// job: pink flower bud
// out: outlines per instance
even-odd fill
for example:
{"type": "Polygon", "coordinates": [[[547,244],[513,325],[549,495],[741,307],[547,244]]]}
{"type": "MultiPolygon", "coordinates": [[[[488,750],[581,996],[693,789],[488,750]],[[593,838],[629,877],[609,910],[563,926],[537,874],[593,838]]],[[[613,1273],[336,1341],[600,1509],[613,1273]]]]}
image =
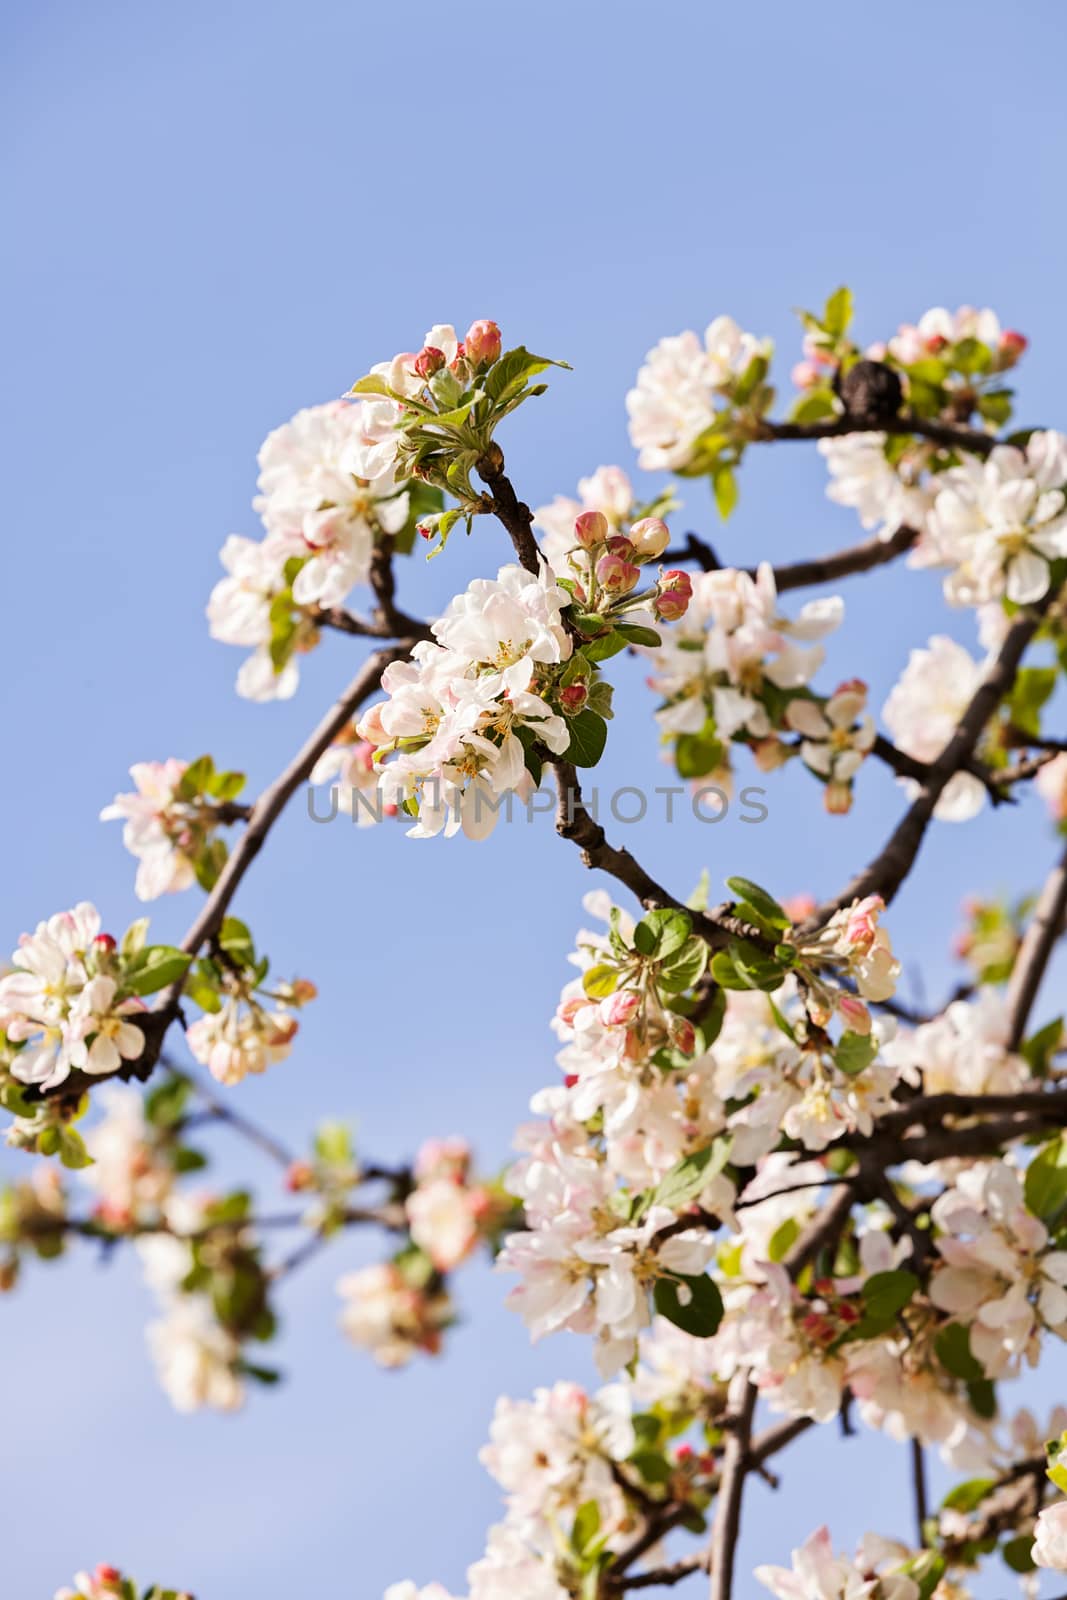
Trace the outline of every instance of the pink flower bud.
{"type": "Polygon", "coordinates": [[[885,908],[885,902],[880,895],[871,895],[856,903],[848,913],[845,931],[846,942],[854,948],[863,951],[868,950],[878,936],[877,920],[879,915],[885,908]]]}
{"type": "Polygon", "coordinates": [[[631,561],[635,555],[634,547],[630,539],[621,535],[614,535],[606,540],[606,549],[608,553],[619,556],[627,561],[631,561]]]}
{"type": "Polygon", "coordinates": [[[94,1568],[93,1577],[95,1584],[116,1593],[122,1582],[122,1575],[118,1568],[101,1562],[94,1568]]]}
{"type": "Polygon", "coordinates": [[[564,1080],[564,1086],[569,1089],[574,1087],[579,1081],[578,1075],[573,1073],[565,1075],[564,1080]]]}
{"type": "Polygon", "coordinates": [[[624,595],[632,591],[640,580],[640,569],[620,556],[612,554],[606,554],[598,560],[596,567],[596,576],[602,588],[610,595],[624,595]]]}
{"type": "Polygon", "coordinates": [[[593,1003],[585,996],[569,998],[561,1002],[557,1008],[556,1016],[565,1026],[573,1026],[578,1014],[593,1003]]]}
{"type": "Polygon", "coordinates": [[[688,1018],[671,1013],[668,1020],[668,1031],[671,1039],[676,1048],[686,1055],[693,1055],[695,1048],[696,1037],[694,1025],[688,1018]]]}
{"type": "Polygon", "coordinates": [[[575,714],[583,708],[588,699],[588,689],[585,683],[575,682],[564,687],[560,692],[559,698],[564,711],[570,714],[575,714]]]}
{"type": "Polygon", "coordinates": [[[467,359],[475,366],[492,363],[498,360],[501,354],[501,333],[497,324],[490,320],[480,320],[473,323],[468,331],[464,342],[467,359]]]}
{"type": "Polygon", "coordinates": [[[640,996],[633,990],[623,989],[617,991],[603,1000],[600,1005],[600,1017],[605,1026],[625,1026],[630,1022],[638,1011],[641,1003],[640,996]]]}
{"type": "Polygon", "coordinates": [[[109,934],[105,933],[101,933],[94,938],[92,942],[94,948],[100,953],[111,954],[117,947],[115,938],[109,934]]]}
{"type": "Polygon", "coordinates": [[[466,349],[463,341],[458,341],[456,353],[449,367],[450,371],[457,375],[461,373],[466,363],[466,349]]]}
{"type": "Polygon", "coordinates": [[[311,1166],[308,1162],[301,1160],[291,1162],[287,1169],[284,1182],[286,1190],[291,1193],[296,1193],[313,1187],[314,1181],[314,1174],[311,1166]]]}
{"type": "Polygon", "coordinates": [[[385,702],[379,702],[368,709],[356,725],[356,730],[360,737],[370,745],[376,747],[384,746],[392,742],[392,736],[382,727],[381,716],[385,702]]]}
{"type": "Polygon", "coordinates": [[[692,597],[692,581],[688,573],[672,568],[661,575],[658,594],[653,601],[653,608],[657,617],[665,621],[675,621],[685,614],[692,597]]]}
{"type": "Polygon", "coordinates": [[[837,1010],[850,1031],[864,1035],[869,1035],[871,1030],[871,1018],[866,1006],[858,998],[844,993],[837,1000],[837,1010]]]}
{"type": "Polygon", "coordinates": [[[1006,329],[1001,334],[998,346],[1002,367],[1013,365],[1024,353],[1028,345],[1028,339],[1018,331],[1011,329],[1006,329]]]}
{"type": "Polygon", "coordinates": [[[837,780],[831,780],[824,787],[824,805],[827,812],[833,815],[841,815],[846,814],[850,811],[852,803],[852,792],[850,783],[837,780]]]}
{"type": "Polygon", "coordinates": [[[813,361],[801,361],[794,365],[791,372],[791,380],[794,386],[799,389],[807,389],[817,386],[822,380],[822,373],[813,361]]]}
{"type": "Polygon", "coordinates": [[[608,539],[610,530],[606,517],[599,511],[589,511],[579,515],[575,522],[575,538],[587,550],[604,543],[608,539]]]}
{"type": "Polygon", "coordinates": [[[644,561],[657,559],[666,549],[669,543],[670,535],[666,524],[661,518],[647,517],[634,522],[630,530],[630,540],[638,559],[644,561]]]}
{"type": "Polygon", "coordinates": [[[783,908],[793,924],[805,922],[816,909],[817,901],[811,893],[801,893],[785,899],[782,903],[783,908]]]}
{"type": "Polygon", "coordinates": [[[424,379],[428,379],[442,369],[447,362],[443,352],[436,347],[426,346],[419,353],[415,359],[414,368],[417,374],[424,379]]]}
{"type": "Polygon", "coordinates": [[[926,337],[924,341],[925,347],[928,352],[932,354],[938,354],[946,348],[949,342],[946,336],[942,334],[933,334],[926,337]]]}
{"type": "Polygon", "coordinates": [[[674,1453],[675,1459],[679,1464],[686,1463],[692,1460],[695,1453],[692,1446],[688,1444],[680,1444],[675,1447],[674,1453]]]}

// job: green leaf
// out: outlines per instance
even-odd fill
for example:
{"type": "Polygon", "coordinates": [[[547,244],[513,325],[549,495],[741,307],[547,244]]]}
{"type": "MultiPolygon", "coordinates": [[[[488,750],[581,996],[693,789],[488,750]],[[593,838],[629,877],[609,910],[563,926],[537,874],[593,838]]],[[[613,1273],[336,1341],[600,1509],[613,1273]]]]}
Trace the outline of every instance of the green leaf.
{"type": "Polygon", "coordinates": [[[590,1500],[583,1503],[576,1512],[572,1529],[571,1542],[574,1549],[579,1556],[585,1556],[600,1532],[600,1512],[597,1500],[590,1500]]]}
{"type": "Polygon", "coordinates": [[[694,934],[684,946],[665,961],[657,976],[657,986],[668,994],[680,994],[693,987],[699,980],[705,970],[708,958],[708,947],[704,940],[694,934]]]}
{"type": "Polygon", "coordinates": [[[727,520],[738,504],[739,492],[736,476],[731,466],[726,463],[716,468],[713,474],[713,489],[716,506],[722,519],[727,520]]]}
{"type": "Polygon", "coordinates": [[[586,708],[569,722],[570,742],[564,758],[577,767],[591,767],[596,765],[604,751],[607,739],[607,725],[604,719],[596,713],[586,708]]]}
{"type": "Polygon", "coordinates": [[[177,785],[176,792],[179,798],[188,801],[194,800],[203,793],[214,776],[214,762],[211,754],[205,754],[188,764],[177,785]]]}
{"type": "Polygon", "coordinates": [[[959,342],[952,348],[951,355],[952,363],[957,370],[970,374],[979,374],[989,371],[992,364],[992,352],[980,339],[968,338],[959,342]]]}
{"type": "Polygon", "coordinates": [[[782,1261],[800,1234],[800,1226],[795,1217],[785,1219],[773,1233],[767,1245],[767,1253],[769,1258],[773,1263],[782,1261]]]}
{"type": "Polygon", "coordinates": [[[1001,1548],[1001,1556],[1011,1571],[1023,1574],[1036,1570],[1036,1565],[1032,1558],[1033,1534],[1024,1534],[1015,1537],[1005,1542],[1001,1548]]]}
{"type": "Polygon", "coordinates": [[[1046,1223],[1057,1217],[1067,1202],[1067,1142],[1061,1134],[1041,1148],[1027,1166],[1024,1183],[1025,1202],[1029,1211],[1046,1223]]]}
{"type": "Polygon", "coordinates": [[[616,628],[611,631],[590,639],[579,647],[576,657],[584,657],[588,662],[595,663],[610,659],[626,648],[626,640],[620,628],[616,628]]]}
{"type": "Polygon", "coordinates": [[[1009,710],[1012,722],[1024,732],[1036,736],[1040,733],[1040,710],[1053,692],[1058,675],[1057,668],[1029,667],[1018,670],[1009,702],[1009,710]]]}
{"type": "Polygon", "coordinates": [[[726,1004],[726,996],[724,990],[720,987],[714,990],[710,1003],[704,1011],[701,1026],[705,1048],[709,1048],[718,1038],[725,1020],[726,1004]]]}
{"type": "Polygon", "coordinates": [[[632,1454],[628,1460],[646,1483],[657,1485],[666,1484],[672,1476],[672,1468],[662,1453],[650,1450],[641,1450],[632,1454]]]}
{"type": "Polygon", "coordinates": [[[662,642],[661,635],[653,629],[629,623],[617,623],[615,631],[629,644],[651,648],[660,646],[662,642]]]}
{"type": "Polygon", "coordinates": [[[733,1138],[721,1135],[705,1148],[681,1159],[660,1181],[652,1193],[650,1204],[664,1206],[678,1213],[699,1196],[709,1182],[723,1170],[729,1159],[733,1138]]]}
{"type": "Polygon", "coordinates": [[[955,1486],[942,1500],[942,1508],[969,1513],[977,1508],[996,1486],[996,1480],[988,1477],[978,1477],[963,1482],[955,1486]]]}
{"type": "Polygon", "coordinates": [[[138,955],[145,946],[149,922],[146,916],[133,922],[127,929],[122,938],[119,949],[120,956],[127,961],[138,955]]]}
{"type": "Polygon", "coordinates": [[[607,964],[596,964],[585,971],[582,976],[582,983],[585,993],[592,998],[599,999],[604,998],[612,994],[618,986],[619,974],[615,967],[607,964]]]}
{"type": "Polygon", "coordinates": [[[846,1335],[842,1343],[875,1337],[894,1328],[900,1312],[910,1301],[921,1285],[915,1274],[903,1268],[873,1274],[861,1288],[860,1293],[865,1313],[846,1335]]]}
{"type": "Polygon", "coordinates": [[[790,420],[803,425],[830,419],[837,414],[838,408],[832,390],[826,387],[820,386],[808,390],[796,401],[790,412],[790,420]]]}
{"type": "Polygon", "coordinates": [[[668,908],[649,911],[634,928],[634,947],[641,955],[663,961],[682,949],[689,942],[692,932],[691,920],[685,912],[668,908]]]}
{"type": "Polygon", "coordinates": [[[984,1369],[973,1355],[970,1348],[970,1333],[967,1326],[953,1322],[941,1330],[934,1339],[934,1348],[938,1359],[947,1372],[969,1383],[982,1381],[985,1376],[984,1369]]]}
{"type": "Polygon", "coordinates": [[[1036,1032],[1021,1045],[1021,1053],[1036,1077],[1043,1077],[1047,1076],[1052,1056],[1061,1043],[1063,1032],[1063,1017],[1057,1017],[1036,1032]]]}
{"type": "Polygon", "coordinates": [[[856,1076],[869,1066],[877,1054],[877,1042],[872,1036],[846,1031],[842,1036],[834,1051],[834,1061],[837,1068],[847,1076],[851,1077],[856,1076]]]}
{"type": "Polygon", "coordinates": [[[378,374],[368,374],[353,384],[348,392],[351,395],[374,395],[389,398],[393,398],[393,392],[386,383],[384,378],[378,374]]]}
{"type": "Polygon", "coordinates": [[[255,963],[255,952],[252,937],[246,923],[235,917],[227,916],[223,921],[218,937],[218,945],[231,962],[241,967],[252,967],[255,963]]]}
{"type": "Polygon", "coordinates": [[[726,886],[735,897],[751,906],[764,921],[777,928],[788,929],[791,925],[789,917],[777,900],[761,887],[750,880],[737,876],[726,879],[726,886]]]}
{"type": "Polygon", "coordinates": [[[124,987],[139,996],[144,996],[165,988],[183,977],[191,962],[191,956],[176,948],[164,945],[145,947],[127,967],[124,976],[124,987]]]}
{"type": "Polygon", "coordinates": [[[717,1286],[710,1277],[678,1275],[673,1278],[659,1278],[654,1285],[654,1301],[657,1313],[696,1338],[710,1338],[717,1330],[723,1314],[723,1302],[717,1286]],[[686,1296],[684,1304],[679,1291],[686,1296]]]}
{"type": "Polygon", "coordinates": [[[853,298],[850,289],[842,285],[828,297],[823,313],[822,326],[836,340],[846,333],[851,323],[853,311],[853,298]]]}
{"type": "Polygon", "coordinates": [[[503,354],[489,371],[484,381],[485,394],[498,405],[514,397],[530,377],[538,375],[553,366],[567,370],[572,370],[567,363],[531,354],[524,347],[520,346],[503,354]]]}
{"type": "Polygon", "coordinates": [[[214,838],[209,840],[199,852],[194,861],[194,869],[198,884],[208,893],[213,888],[228,859],[228,847],[222,838],[214,838]]]}
{"type": "Polygon", "coordinates": [[[69,1125],[64,1125],[58,1128],[58,1153],[61,1164],[66,1168],[73,1170],[81,1169],[93,1164],[92,1158],[80,1133],[69,1125]]]}
{"type": "Polygon", "coordinates": [[[722,743],[713,732],[709,734],[706,729],[702,734],[680,734],[675,745],[675,761],[679,776],[688,779],[704,777],[718,768],[723,760],[724,748],[722,743]]]}
{"type": "Polygon", "coordinates": [[[1010,420],[1013,409],[1011,390],[988,391],[978,398],[978,410],[983,419],[992,423],[997,427],[1004,427],[1010,420]]]}
{"type": "Polygon", "coordinates": [[[924,1550],[906,1562],[896,1570],[901,1574],[911,1578],[918,1587],[917,1600],[931,1600],[947,1569],[945,1557],[933,1550],[924,1550]]]}

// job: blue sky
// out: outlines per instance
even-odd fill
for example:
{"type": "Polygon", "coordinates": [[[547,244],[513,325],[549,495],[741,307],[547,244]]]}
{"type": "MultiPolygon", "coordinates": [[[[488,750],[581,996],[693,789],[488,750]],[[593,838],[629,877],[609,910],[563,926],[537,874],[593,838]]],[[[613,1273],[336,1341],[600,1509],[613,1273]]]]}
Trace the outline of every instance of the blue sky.
{"type": "MultiPolygon", "coordinates": [[[[254,707],[231,692],[240,653],[209,641],[202,612],[228,532],[254,533],[255,452],[264,434],[299,407],[339,393],[373,361],[414,346],[431,322],[494,316],[508,339],[573,363],[502,435],[519,494],[538,505],[604,461],[632,466],[622,399],[654,340],[724,312],[779,341],[783,377],[799,341],[791,306],[817,304],[842,280],[857,292],[859,336],[879,338],[934,303],[992,305],[1034,341],[1021,375],[1023,422],[1057,424],[1063,323],[1063,8],[1041,0],[1008,14],[991,0],[746,9],[708,4],[431,4],[379,7],[333,1],[160,5],[13,0],[3,19],[3,169],[13,245],[0,264],[8,320],[4,411],[7,604],[0,685],[7,760],[3,940],[76,899],[93,898],[115,930],[139,913],[118,831],[95,822],[133,760],[210,751],[260,785],[278,769],[359,662],[359,642],[328,638],[289,705],[254,707]]],[[[531,1350],[495,1276],[475,1267],[458,1284],[466,1320],[442,1362],[383,1377],[335,1329],[334,1278],[373,1249],[351,1238],[288,1285],[281,1356],[292,1378],[237,1419],[177,1418],[157,1391],[143,1346],[144,1291],[125,1263],[39,1268],[1,1310],[8,1365],[0,1488],[14,1537],[0,1555],[1,1590],[33,1600],[99,1558],[194,1589],[203,1600],[319,1594],[375,1600],[388,1580],[438,1577],[458,1590],[497,1504],[476,1458],[497,1393],[589,1371],[583,1346],[566,1338],[531,1350]]],[[[295,806],[243,889],[238,907],[282,970],[312,975],[322,990],[291,1060],[236,1095],[297,1145],[322,1113],[352,1115],[368,1155],[400,1158],[431,1132],[465,1131],[495,1166],[533,1089],[554,1079],[549,1017],[589,876],[547,825],[505,829],[479,847],[312,826],[295,806]]],[[[623,830],[647,866],[680,891],[739,871],[783,893],[833,890],[879,844],[903,802],[886,773],[866,770],[853,816],[828,820],[803,773],[771,779],[767,823],[623,830]]],[[[962,894],[1039,882],[1053,844],[1032,800],[1021,817],[937,827],[890,924],[929,1000],[955,980],[947,949],[962,894]]],[[[755,1484],[742,1546],[745,1560],[778,1560],[822,1519],[846,1546],[872,1518],[883,1533],[910,1531],[904,1452],[885,1439],[801,1442],[778,1497],[755,1484]]],[[[854,519],[824,500],[822,462],[790,444],[749,457],[738,514],[722,532],[703,485],[686,484],[679,526],[711,533],[724,559],[803,556],[853,541],[854,519]]],[[[878,705],[915,645],[944,630],[973,643],[970,617],[945,614],[936,580],[904,569],[847,584],[847,624],[830,642],[827,677],[868,677],[878,705]]],[[[418,557],[400,575],[403,604],[428,611],[509,556],[498,531],[481,524],[429,567],[418,557]]],[[[603,783],[663,782],[641,673],[612,662],[621,692],[603,783]]],[[[193,916],[191,895],[155,906],[156,932],[177,937],[193,916]]]]}

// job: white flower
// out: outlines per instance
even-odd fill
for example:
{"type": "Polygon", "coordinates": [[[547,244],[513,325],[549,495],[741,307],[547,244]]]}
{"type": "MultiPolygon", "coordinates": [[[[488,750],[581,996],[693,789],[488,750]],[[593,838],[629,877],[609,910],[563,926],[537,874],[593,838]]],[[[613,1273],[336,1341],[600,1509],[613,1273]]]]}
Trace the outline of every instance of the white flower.
{"type": "MultiPolygon", "coordinates": [[[[961,645],[943,634],[931,638],[926,647],[911,651],[908,664],[884,705],[882,715],[898,747],[916,760],[934,762],[949,741],[982,680],[983,666],[961,645]]],[[[948,821],[965,821],[977,814],[985,803],[986,789],[978,778],[968,773],[957,773],[950,779],[935,808],[935,816],[948,821]]],[[[901,783],[912,796],[920,787],[915,779],[901,778],[901,783]]]]}
{"type": "Polygon", "coordinates": [[[639,464],[644,470],[670,470],[687,466],[698,438],[713,422],[716,415],[715,401],[733,379],[743,373],[755,355],[770,357],[771,344],[742,331],[732,319],[724,316],[714,320],[706,330],[703,342],[691,331],[662,339],[648,355],[626,400],[632,444],[639,450],[639,464]]]}
{"type": "Polygon", "coordinates": [[[340,1318],[341,1327],[354,1344],[368,1351],[379,1365],[389,1368],[405,1365],[419,1350],[434,1354],[440,1349],[442,1331],[452,1318],[450,1304],[445,1292],[424,1290],[408,1282],[396,1264],[387,1263],[368,1267],[344,1275],[337,1283],[337,1289],[345,1303],[340,1318]]]}
{"type": "Polygon", "coordinates": [[[244,1398],[244,1383],[238,1369],[239,1347],[236,1340],[219,1324],[206,1297],[200,1295],[180,1294],[166,1305],[164,1317],[148,1326],[148,1340],[164,1390],[178,1411],[189,1412],[207,1407],[230,1412],[240,1407],[244,1398]]]}
{"type": "Polygon", "coordinates": [[[405,1207],[412,1239],[428,1254],[437,1269],[442,1272],[452,1270],[471,1254],[479,1238],[479,1194],[445,1176],[418,1185],[406,1200],[405,1207]]]}
{"type": "Polygon", "coordinates": [[[996,446],[985,461],[966,455],[958,466],[942,473],[929,527],[939,560],[955,569],[945,581],[945,594],[953,605],[978,605],[1003,596],[1019,605],[1037,602],[1048,592],[1050,562],[1067,554],[1067,499],[1062,488],[1067,478],[1067,436],[1051,431],[1032,435],[1024,450],[1006,445],[996,446]]]}
{"type": "Polygon", "coordinates": [[[205,1066],[219,1082],[232,1086],[249,1074],[262,1074],[268,1066],[285,1059],[289,1055],[298,1024],[295,1018],[283,1011],[268,1013],[256,1003],[245,1008],[228,999],[219,1013],[207,1013],[187,1029],[186,1042],[195,1059],[205,1066]]]}
{"type": "Polygon", "coordinates": [[[887,435],[868,432],[819,441],[818,451],[826,460],[831,479],[826,494],[835,503],[855,509],[865,530],[877,529],[879,537],[887,539],[900,527],[907,526],[923,533],[933,501],[933,492],[919,481],[929,452],[925,446],[917,446],[894,463],[886,455],[887,435]]]}
{"type": "Polygon", "coordinates": [[[839,686],[821,710],[816,703],[799,697],[789,702],[785,715],[787,725],[802,734],[801,756],[805,764],[831,784],[848,783],[855,775],[875,740],[874,723],[866,710],[867,688],[860,680],[852,680],[839,686]]]}
{"type": "Polygon", "coordinates": [[[1034,1541],[1031,1552],[1032,1558],[1037,1566],[1067,1572],[1067,1500],[1061,1500],[1043,1509],[1038,1516],[1034,1529],[1034,1541]]]}
{"type": "Polygon", "coordinates": [[[107,1114],[87,1135],[86,1143],[93,1161],[79,1176],[98,1196],[96,1209],[108,1219],[123,1224],[157,1212],[170,1194],[176,1174],[152,1126],[145,1118],[143,1096],[133,1087],[105,1086],[95,1096],[107,1114]]]}
{"type": "Polygon", "coordinates": [[[12,959],[16,970],[0,978],[0,1026],[12,1043],[23,1045],[11,1059],[10,1070],[20,1081],[50,1088],[62,1083],[74,1068],[97,1074],[114,1072],[124,1060],[137,1060],[144,1048],[143,1034],[127,1018],[145,1007],[134,997],[116,1003],[117,980],[92,971],[89,955],[100,932],[100,916],[93,905],[84,902],[39,924],[33,935],[23,935],[12,959]]]}
{"type": "Polygon", "coordinates": [[[408,512],[408,493],[397,491],[391,469],[368,476],[364,408],[361,403],[340,400],[302,410],[267,437],[259,452],[259,495],[253,505],[262,517],[269,536],[281,542],[287,553],[305,561],[293,582],[293,599],[300,605],[341,603],[354,584],[367,580],[376,532],[397,533],[405,526],[408,512]]]}
{"type": "Polygon", "coordinates": [[[272,538],[257,541],[234,535],[227,538],[219,557],[229,576],[219,581],[213,590],[206,610],[212,637],[224,643],[252,647],[254,653],[242,664],[237,681],[238,694],[253,700],[289,699],[295,692],[300,671],[294,656],[277,672],[270,655],[273,603],[288,588],[283,571],[290,554],[285,540],[272,538]]]}
{"type": "Polygon", "coordinates": [[[781,1600],[868,1600],[918,1600],[920,1592],[918,1583],[900,1573],[882,1578],[870,1575],[870,1569],[865,1561],[850,1562],[847,1558],[835,1556],[828,1528],[822,1527],[810,1536],[800,1548],[792,1551],[792,1569],[766,1565],[755,1568],[755,1578],[781,1600]]]}
{"type": "Polygon", "coordinates": [[[346,732],[325,751],[313,768],[308,781],[314,785],[329,783],[338,809],[347,815],[351,815],[360,827],[373,825],[385,813],[379,790],[379,772],[374,762],[374,747],[368,742],[346,732]]]}
{"type": "Polygon", "coordinates": [[[1009,1051],[1010,1023],[1005,999],[995,988],[982,988],[973,998],[954,1001],[936,1018],[896,1037],[886,1048],[885,1057],[900,1068],[911,1083],[921,1082],[925,1094],[958,1093],[975,1095],[1014,1092],[1024,1087],[1031,1076],[1026,1061],[1019,1055],[1009,1051]]]}
{"type": "Polygon", "coordinates": [[[194,819],[180,802],[177,791],[189,763],[170,758],[163,762],[141,762],[129,768],[137,791],[116,795],[114,802],[101,811],[100,820],[124,820],[123,843],[140,860],[134,889],[139,899],[149,901],[164,893],[184,890],[196,880],[192,851],[203,839],[203,830],[196,828],[194,819]]]}

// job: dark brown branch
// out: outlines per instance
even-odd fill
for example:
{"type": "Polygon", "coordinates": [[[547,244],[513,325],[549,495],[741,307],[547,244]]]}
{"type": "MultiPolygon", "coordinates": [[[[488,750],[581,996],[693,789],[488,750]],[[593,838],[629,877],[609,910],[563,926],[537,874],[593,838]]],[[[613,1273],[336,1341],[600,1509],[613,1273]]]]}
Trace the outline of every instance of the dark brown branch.
{"type": "Polygon", "coordinates": [[[1065,916],[1067,912],[1067,848],[1043,887],[1039,900],[1016,956],[1008,988],[1007,1005],[1010,1020],[1009,1035],[1009,1049],[1016,1050],[1024,1039],[1031,1011],[1055,945],[1063,933],[1065,916]]]}
{"type": "MultiPolygon", "coordinates": [[[[778,592],[831,582],[888,564],[912,548],[918,537],[917,530],[902,525],[887,539],[875,537],[843,550],[818,557],[774,566],[772,570],[778,592]]],[[[686,537],[686,546],[668,550],[662,559],[664,563],[694,561],[706,572],[719,570],[723,565],[710,545],[691,532],[686,537]]],[[[758,568],[749,567],[741,569],[754,579],[758,568]]]]}
{"type": "Polygon", "coordinates": [[[747,1474],[750,1442],[757,1392],[746,1371],[741,1371],[731,1382],[729,1394],[733,1425],[727,1434],[723,1454],[720,1486],[710,1548],[710,1600],[731,1600],[736,1548],[740,1530],[744,1485],[747,1474]]]}
{"type": "Polygon", "coordinates": [[[320,607],[310,608],[310,614],[318,626],[327,627],[351,636],[384,639],[402,636],[413,640],[432,637],[429,626],[400,612],[394,612],[393,624],[379,619],[372,621],[357,616],[342,607],[320,607]]]}
{"type": "Polygon", "coordinates": [[[913,1491],[917,1533],[917,1544],[920,1548],[926,1544],[925,1526],[928,1516],[928,1499],[924,1448],[918,1437],[911,1441],[911,1456],[913,1491]]]}
{"type": "Polygon", "coordinates": [[[993,435],[969,428],[942,423],[905,414],[891,418],[861,417],[847,414],[837,418],[811,423],[797,423],[764,421],[753,442],[810,441],[843,437],[859,433],[877,432],[895,436],[914,435],[947,449],[987,456],[1000,441],[993,435]]]}
{"type": "Polygon", "coordinates": [[[490,491],[493,503],[493,512],[509,534],[521,565],[529,572],[536,575],[540,572],[541,560],[538,544],[532,532],[533,514],[526,504],[519,501],[512,485],[505,472],[504,455],[495,442],[476,463],[476,469],[490,491]]]}

